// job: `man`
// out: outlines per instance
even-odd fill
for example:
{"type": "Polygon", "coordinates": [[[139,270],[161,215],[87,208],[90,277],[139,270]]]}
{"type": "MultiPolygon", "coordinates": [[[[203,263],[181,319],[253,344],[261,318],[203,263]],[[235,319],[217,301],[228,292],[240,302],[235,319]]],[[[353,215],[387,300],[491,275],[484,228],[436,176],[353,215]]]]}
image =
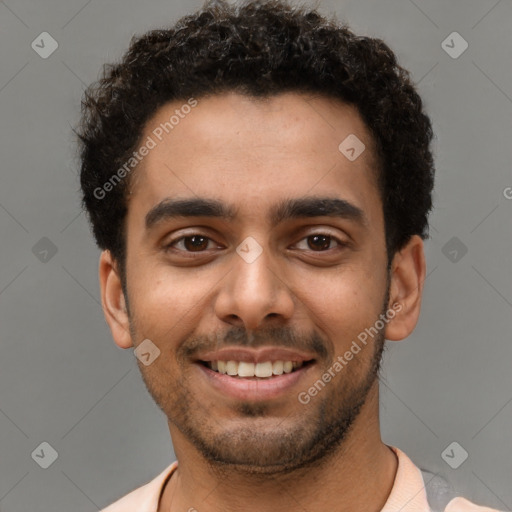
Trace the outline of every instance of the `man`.
{"type": "Polygon", "coordinates": [[[103,79],[86,93],[80,130],[82,194],[101,253],[99,269],[103,308],[116,345],[134,349],[146,387],[166,416],[177,459],[153,480],[106,508],[105,512],[252,511],[367,511],[488,510],[458,496],[418,469],[401,449],[384,444],[380,438],[378,373],[385,340],[402,340],[412,332],[418,320],[426,268],[422,241],[427,237],[434,173],[431,124],[408,75],[382,40],[358,36],[315,12],[274,1],[234,5],[213,1],[167,30],[156,30],[135,39],[121,62],[106,69],[103,79]]]}

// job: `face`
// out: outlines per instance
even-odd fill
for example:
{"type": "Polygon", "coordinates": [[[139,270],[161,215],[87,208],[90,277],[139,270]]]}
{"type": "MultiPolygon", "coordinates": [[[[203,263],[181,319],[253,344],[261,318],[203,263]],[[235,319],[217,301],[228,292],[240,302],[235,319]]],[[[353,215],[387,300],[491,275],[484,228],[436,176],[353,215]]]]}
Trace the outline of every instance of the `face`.
{"type": "Polygon", "coordinates": [[[287,93],[262,101],[231,93],[199,100],[193,109],[181,109],[184,102],[167,104],[148,122],[142,140],[152,137],[156,144],[143,159],[132,178],[126,223],[127,251],[128,335],[114,335],[118,344],[127,348],[149,338],[161,353],[149,366],[137,361],[147,389],[169,420],[170,428],[190,442],[205,459],[231,464],[250,472],[292,471],[326,455],[347,433],[375,383],[384,337],[382,329],[362,343],[361,333],[375,325],[388,308],[389,289],[382,203],[377,187],[370,135],[356,109],[330,99],[287,93]],[[337,147],[352,133],[367,146],[360,156],[351,162],[337,147]],[[153,132],[178,110],[189,112],[160,141],[153,132]],[[227,372],[283,373],[270,377],[244,377],[219,373],[222,359],[236,362],[227,364],[227,372]],[[356,342],[360,349],[349,361],[345,355],[356,342]],[[330,370],[331,378],[323,387],[317,383],[330,370]],[[341,371],[335,363],[344,360],[341,371]]]}

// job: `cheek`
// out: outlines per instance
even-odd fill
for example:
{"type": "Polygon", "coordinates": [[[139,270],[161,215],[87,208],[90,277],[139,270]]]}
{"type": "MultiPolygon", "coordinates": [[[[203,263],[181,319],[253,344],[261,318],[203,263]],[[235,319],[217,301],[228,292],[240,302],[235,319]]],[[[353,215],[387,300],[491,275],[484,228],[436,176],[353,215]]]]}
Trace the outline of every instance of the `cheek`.
{"type": "MultiPolygon", "coordinates": [[[[194,300],[197,287],[192,287],[190,277],[183,272],[173,271],[171,267],[162,259],[149,254],[141,253],[138,257],[134,257],[131,262],[131,273],[129,274],[130,294],[133,298],[133,303],[137,305],[137,310],[151,316],[157,315],[163,319],[167,317],[172,318],[179,314],[181,310],[186,311],[194,300]],[[162,312],[171,313],[161,317],[162,312]]],[[[202,283],[195,283],[200,287],[202,283]]]]}
{"type": "Polygon", "coordinates": [[[208,293],[218,279],[217,274],[210,276],[200,276],[190,269],[185,272],[175,272],[168,265],[145,264],[142,260],[133,264],[134,270],[130,278],[130,303],[132,315],[138,336],[141,340],[147,338],[154,340],[166,357],[172,357],[178,345],[197,328],[201,318],[204,314],[207,306],[205,302],[208,293]]]}
{"type": "Polygon", "coordinates": [[[174,317],[183,303],[181,300],[173,300],[175,293],[168,283],[154,275],[150,275],[140,272],[137,276],[133,275],[131,282],[131,293],[136,313],[145,317],[152,318],[156,317],[164,319],[174,317]],[[165,312],[169,313],[166,315],[161,315],[165,312]]]}
{"type": "Polygon", "coordinates": [[[334,276],[331,274],[324,279],[309,280],[300,299],[303,306],[309,311],[311,321],[315,323],[335,345],[350,345],[351,341],[361,332],[370,325],[373,325],[381,310],[385,289],[380,279],[368,272],[354,271],[350,272],[345,269],[334,276]]]}

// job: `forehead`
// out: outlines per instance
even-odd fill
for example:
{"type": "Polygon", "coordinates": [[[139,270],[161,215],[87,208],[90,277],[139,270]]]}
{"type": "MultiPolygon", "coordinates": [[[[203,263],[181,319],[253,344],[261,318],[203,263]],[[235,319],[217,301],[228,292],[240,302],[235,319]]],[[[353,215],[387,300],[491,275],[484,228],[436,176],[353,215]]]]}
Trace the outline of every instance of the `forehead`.
{"type": "Polygon", "coordinates": [[[248,217],[260,216],[264,205],[276,205],[283,197],[320,196],[338,197],[348,201],[366,211],[370,221],[372,217],[379,214],[380,198],[377,188],[376,169],[372,139],[356,108],[333,99],[296,93],[286,93],[263,99],[244,96],[233,92],[201,99],[177,101],[163,105],[146,124],[141,141],[152,147],[142,159],[132,177],[130,202],[140,215],[165,198],[214,197],[231,205],[237,205],[237,212],[248,217]],[[350,160],[341,150],[355,145],[353,141],[366,147],[355,160],[350,160]]]}

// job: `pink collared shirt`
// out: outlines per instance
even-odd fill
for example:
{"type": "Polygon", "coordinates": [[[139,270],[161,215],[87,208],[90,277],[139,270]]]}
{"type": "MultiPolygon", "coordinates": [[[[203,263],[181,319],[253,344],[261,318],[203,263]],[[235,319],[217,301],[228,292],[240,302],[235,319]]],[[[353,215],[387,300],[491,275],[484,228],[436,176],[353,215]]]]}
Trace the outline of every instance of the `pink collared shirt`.
{"type": "MultiPolygon", "coordinates": [[[[393,487],[389,496],[381,512],[432,512],[427,500],[427,495],[422,474],[420,470],[403,451],[395,447],[390,446],[397,456],[398,460],[398,467],[393,487]]],[[[179,462],[174,461],[151,481],[128,494],[100,512],[157,512],[159,500],[165,484],[177,467],[179,462]]],[[[461,496],[451,499],[443,512],[500,512],[494,509],[476,505],[461,496]]]]}

